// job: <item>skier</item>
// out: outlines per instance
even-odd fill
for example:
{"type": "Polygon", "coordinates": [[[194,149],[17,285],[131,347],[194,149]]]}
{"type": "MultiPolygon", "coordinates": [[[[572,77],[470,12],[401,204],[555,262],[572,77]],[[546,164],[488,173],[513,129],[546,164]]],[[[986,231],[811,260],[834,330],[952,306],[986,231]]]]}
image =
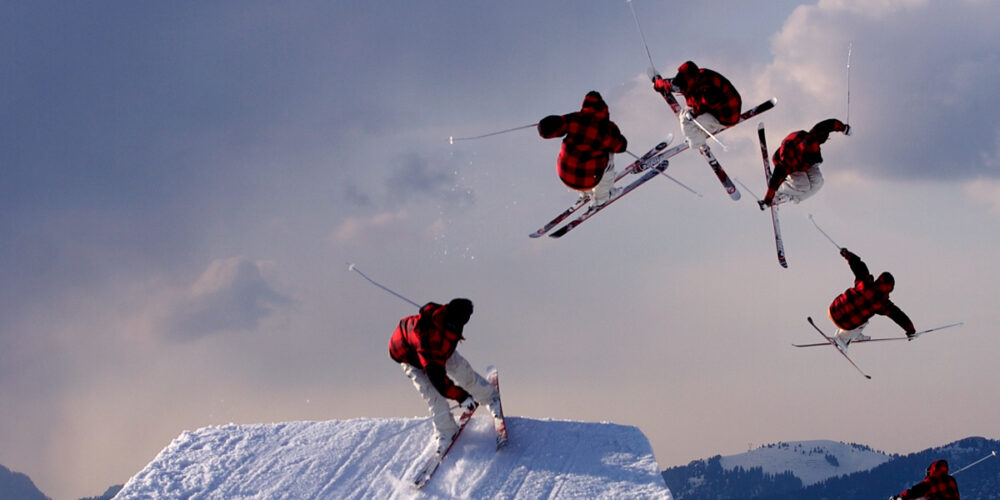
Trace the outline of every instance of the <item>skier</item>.
{"type": "Polygon", "coordinates": [[[471,366],[456,350],[458,342],[464,339],[462,333],[473,312],[473,304],[469,299],[457,298],[444,305],[431,302],[420,308],[419,314],[402,318],[389,341],[389,355],[395,361],[400,363],[404,372],[411,380],[429,407],[433,425],[437,453],[442,455],[459,429],[449,407],[448,399],[458,401],[463,412],[471,411],[484,402],[492,413],[496,414],[498,395],[486,379],[476,372],[471,366]]]}
{"type": "Polygon", "coordinates": [[[705,146],[709,137],[705,130],[713,134],[729,126],[735,125],[739,120],[742,104],[741,96],[729,80],[713,70],[698,67],[693,61],[687,61],[678,68],[678,74],[671,79],[654,78],[654,89],[661,93],[667,91],[681,93],[684,97],[689,110],[680,115],[680,124],[691,148],[698,149],[705,146]]]}
{"type": "Polygon", "coordinates": [[[929,500],[959,500],[960,496],[956,481],[948,472],[948,465],[946,460],[936,460],[928,466],[926,477],[920,482],[896,496],[890,497],[890,500],[905,500],[925,498],[929,500]]]}
{"type": "Polygon", "coordinates": [[[835,298],[829,307],[829,316],[838,329],[834,339],[841,348],[846,348],[849,343],[855,340],[870,340],[870,338],[862,333],[868,322],[875,314],[886,315],[904,329],[908,338],[912,338],[916,331],[912,322],[903,311],[890,301],[889,296],[894,287],[894,278],[889,272],[882,272],[877,279],[870,274],[867,266],[859,257],[845,248],[841,248],[840,254],[847,260],[855,278],[854,286],[835,298]]]}
{"type": "Polygon", "coordinates": [[[595,207],[604,203],[615,194],[614,185],[615,176],[613,154],[625,152],[627,147],[627,140],[614,122],[610,120],[608,107],[599,92],[591,91],[586,94],[580,111],[562,115],[550,115],[540,120],[537,129],[541,137],[546,138],[564,137],[557,164],[559,177],[567,187],[580,192],[580,199],[590,198],[591,206],[595,207]]]}
{"type": "Polygon", "coordinates": [[[831,118],[819,122],[808,131],[801,130],[788,134],[772,157],[774,170],[769,183],[766,195],[760,204],[761,208],[790,201],[797,203],[815,194],[823,184],[823,178],[819,169],[822,158],[819,146],[826,142],[830,133],[835,131],[850,135],[850,126],[838,120],[831,118]]]}

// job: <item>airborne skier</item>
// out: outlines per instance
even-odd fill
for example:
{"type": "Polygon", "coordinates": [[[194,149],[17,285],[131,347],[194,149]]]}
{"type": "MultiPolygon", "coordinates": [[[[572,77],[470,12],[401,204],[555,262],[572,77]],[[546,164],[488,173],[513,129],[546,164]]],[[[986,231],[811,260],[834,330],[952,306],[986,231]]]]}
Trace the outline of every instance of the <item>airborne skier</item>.
{"type": "Polygon", "coordinates": [[[740,121],[742,102],[741,96],[729,80],[713,70],[698,67],[693,61],[687,61],[680,66],[676,75],[671,79],[654,78],[654,89],[661,93],[666,92],[677,92],[683,95],[689,110],[680,114],[680,126],[692,149],[699,149],[707,143],[709,133],[713,134],[740,121]]]}
{"type": "Polygon", "coordinates": [[[615,194],[613,189],[616,176],[614,169],[613,154],[626,152],[627,140],[610,117],[608,106],[598,92],[591,91],[586,94],[580,111],[562,115],[550,115],[540,120],[537,129],[540,136],[544,138],[564,137],[557,163],[559,177],[567,187],[580,192],[581,199],[589,196],[592,208],[604,203],[615,194]]]}
{"type": "Polygon", "coordinates": [[[960,496],[956,481],[949,473],[947,461],[942,459],[935,461],[928,466],[925,479],[896,496],[890,497],[890,500],[907,500],[924,498],[928,500],[959,500],[960,496]]]}
{"type": "Polygon", "coordinates": [[[829,316],[838,329],[833,339],[844,349],[853,340],[870,340],[870,338],[862,333],[868,322],[875,314],[886,315],[904,329],[907,337],[912,337],[916,331],[912,322],[902,310],[889,300],[889,294],[894,288],[894,278],[890,273],[884,272],[874,279],[866,264],[856,255],[845,248],[841,248],[840,254],[847,260],[855,278],[854,286],[835,298],[828,309],[829,316]]]}
{"type": "Polygon", "coordinates": [[[411,380],[429,407],[434,429],[434,439],[437,455],[443,454],[459,430],[449,407],[448,399],[458,401],[463,411],[470,412],[480,404],[485,404],[496,418],[499,414],[499,392],[467,362],[456,350],[458,342],[464,339],[462,333],[473,312],[473,304],[469,299],[457,298],[444,305],[431,302],[420,308],[419,314],[402,318],[389,341],[389,355],[394,361],[399,362],[404,372],[411,380]]]}
{"type": "Polygon", "coordinates": [[[760,203],[760,209],[790,201],[797,203],[815,194],[823,184],[823,178],[818,166],[823,162],[820,146],[828,140],[830,133],[835,131],[850,135],[850,126],[833,117],[819,122],[808,131],[802,130],[790,133],[773,155],[774,172],[770,179],[765,197],[760,203]]]}

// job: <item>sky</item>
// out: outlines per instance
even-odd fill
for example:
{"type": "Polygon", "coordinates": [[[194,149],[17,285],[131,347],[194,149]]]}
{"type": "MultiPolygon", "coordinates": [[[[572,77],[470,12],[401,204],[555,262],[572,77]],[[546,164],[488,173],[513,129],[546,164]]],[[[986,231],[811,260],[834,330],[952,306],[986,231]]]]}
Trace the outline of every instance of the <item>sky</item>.
{"type": "MultiPolygon", "coordinates": [[[[778,441],[825,439],[862,443],[889,453],[908,453],[969,436],[998,437],[996,284],[1000,277],[1000,117],[989,111],[1000,107],[1000,40],[994,32],[1000,4],[985,1],[897,0],[634,2],[647,46],[625,1],[428,2],[4,3],[0,5],[0,417],[0,464],[31,477],[43,492],[57,499],[95,495],[137,473],[181,432],[215,424],[425,416],[426,407],[385,348],[394,326],[416,309],[348,271],[348,263],[415,303],[470,297],[476,308],[459,351],[478,369],[499,366],[508,415],[635,425],[649,437],[661,469],[778,441]],[[721,72],[740,90],[746,107],[777,96],[776,109],[722,134],[715,154],[728,172],[761,196],[764,183],[754,128],[763,120],[772,152],[784,136],[832,116],[851,122],[852,136],[834,134],[823,148],[825,185],[812,199],[780,211],[789,269],[777,266],[769,218],[745,189],[742,201],[730,201],[703,160],[690,152],[675,157],[667,172],[702,195],[697,197],[665,179],[651,181],[560,240],[526,237],[575,199],[554,172],[560,141],[541,139],[531,128],[452,144],[448,141],[533,124],[546,115],[576,111],[588,90],[598,90],[637,155],[680,129],[646,75],[650,62],[666,76],[687,59],[721,72]],[[873,379],[864,379],[830,349],[794,349],[790,344],[821,340],[804,320],[810,315],[829,333],[826,307],[853,279],[837,248],[811,225],[810,213],[836,243],[860,255],[874,272],[891,271],[898,282],[892,297],[921,330],[962,320],[966,324],[909,342],[853,346],[850,355],[873,379]]],[[[902,334],[890,320],[876,316],[865,333],[877,337],[902,334]]]]}

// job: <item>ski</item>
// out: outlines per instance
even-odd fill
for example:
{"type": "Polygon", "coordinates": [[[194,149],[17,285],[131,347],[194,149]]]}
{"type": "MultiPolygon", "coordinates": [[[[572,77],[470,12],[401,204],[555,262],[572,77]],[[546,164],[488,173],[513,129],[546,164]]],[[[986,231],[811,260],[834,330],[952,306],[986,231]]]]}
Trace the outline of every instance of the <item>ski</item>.
{"type": "Polygon", "coordinates": [[[834,347],[855,369],[867,379],[871,379],[872,377],[864,372],[846,353],[846,347],[843,347],[834,340],[834,338],[828,336],[816,325],[811,317],[806,318],[809,323],[826,340],[828,344],[834,347]]]}
{"type": "Polygon", "coordinates": [[[496,413],[493,415],[494,423],[494,427],[496,438],[496,448],[498,450],[506,446],[508,442],[508,437],[499,389],[498,374],[496,367],[490,366],[487,370],[487,379],[497,393],[496,407],[491,409],[496,413]]]}
{"type": "MultiPolygon", "coordinates": [[[[559,238],[581,224],[588,219],[638,187],[666,170],[669,164],[669,160],[664,159],[654,167],[645,171],[642,176],[621,189],[622,190],[610,198],[604,203],[595,207],[589,207],[588,210],[557,230],[548,235],[553,238],[559,238]]],[[[675,147],[674,149],[680,148],[687,145],[683,144],[675,147]]]]}
{"type": "MultiPolygon", "coordinates": [[[[700,151],[730,196],[734,200],[739,200],[741,196],[739,192],[706,144],[700,151]]],[[[777,102],[777,98],[772,98],[742,113],[736,124],[725,127],[715,132],[715,134],[719,133],[740,123],[756,116],[774,107],[777,102]]],[[[682,112],[682,108],[680,104],[669,89],[656,89],[654,85],[654,88],[665,100],[675,115],[679,117],[682,112]]],[[[654,83],[658,80],[663,80],[662,76],[657,74],[652,77],[654,83]]]]}
{"type": "MultiPolygon", "coordinates": [[[[770,209],[778,261],[782,267],[787,268],[788,266],[783,245],[778,216],[778,208],[775,204],[771,204],[770,209]]],[[[764,125],[762,121],[758,126],[758,136],[764,169],[765,175],[765,186],[769,185],[772,173],[766,143],[764,125]]]]}
{"type": "Polygon", "coordinates": [[[731,180],[728,175],[721,166],[710,149],[706,144],[699,148],[699,153],[704,157],[731,198],[735,201],[739,200],[741,198],[741,194],[731,180]]]}
{"type": "Polygon", "coordinates": [[[448,452],[452,447],[472,417],[475,411],[475,408],[462,414],[459,418],[458,422],[459,428],[445,449],[442,454],[433,453],[421,467],[414,480],[413,483],[416,488],[422,488],[431,478],[443,461],[448,452]]]}
{"type": "MultiPolygon", "coordinates": [[[[884,341],[892,341],[913,340],[925,334],[944,329],[962,325],[965,323],[959,322],[916,332],[912,336],[908,337],[871,338],[869,339],[855,340],[850,343],[854,344],[884,341]]],[[[809,347],[824,346],[828,343],[812,343],[808,344],[791,344],[795,347],[809,347]]]]}
{"type": "Polygon", "coordinates": [[[647,168],[649,164],[657,164],[665,151],[673,139],[673,134],[669,134],[666,138],[640,157],[618,174],[615,180],[617,182],[630,173],[637,173],[641,172],[647,168]]]}
{"type": "MultiPolygon", "coordinates": [[[[671,133],[664,141],[659,143],[617,175],[615,181],[616,183],[631,173],[639,174],[649,170],[648,165],[656,165],[687,149],[686,143],[666,149],[673,137],[671,133]]],[[[528,235],[532,238],[537,238],[547,233],[562,222],[571,216],[591,200],[586,196],[582,196],[573,204],[541,228],[528,235]]]]}
{"type": "Polygon", "coordinates": [[[589,197],[581,196],[576,202],[538,230],[530,234],[529,237],[533,238],[537,238],[545,234],[560,223],[565,220],[582,207],[589,202],[589,197]]]}

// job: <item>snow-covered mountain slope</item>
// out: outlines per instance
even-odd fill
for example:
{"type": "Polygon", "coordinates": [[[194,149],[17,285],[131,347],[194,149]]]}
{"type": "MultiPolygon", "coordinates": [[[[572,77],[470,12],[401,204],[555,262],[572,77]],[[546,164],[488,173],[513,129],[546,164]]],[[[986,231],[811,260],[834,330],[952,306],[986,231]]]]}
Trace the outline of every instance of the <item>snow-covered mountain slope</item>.
{"type": "Polygon", "coordinates": [[[672,499],[663,481],[648,440],[637,428],[613,424],[507,418],[510,441],[505,449],[496,452],[491,418],[476,414],[432,480],[420,491],[414,489],[409,480],[415,472],[417,458],[425,453],[431,430],[429,419],[365,419],[208,427],[192,432],[184,432],[127,483],[115,499],[161,498],[269,498],[321,499],[376,498],[638,498],[672,499]]]}
{"type": "Polygon", "coordinates": [[[833,477],[871,469],[890,460],[890,456],[861,445],[848,444],[826,440],[811,440],[772,444],[764,446],[742,454],[721,457],[720,465],[727,470],[734,470],[737,466],[747,469],[760,466],[765,474],[775,474],[787,471],[799,478],[805,486],[833,477]]]}

